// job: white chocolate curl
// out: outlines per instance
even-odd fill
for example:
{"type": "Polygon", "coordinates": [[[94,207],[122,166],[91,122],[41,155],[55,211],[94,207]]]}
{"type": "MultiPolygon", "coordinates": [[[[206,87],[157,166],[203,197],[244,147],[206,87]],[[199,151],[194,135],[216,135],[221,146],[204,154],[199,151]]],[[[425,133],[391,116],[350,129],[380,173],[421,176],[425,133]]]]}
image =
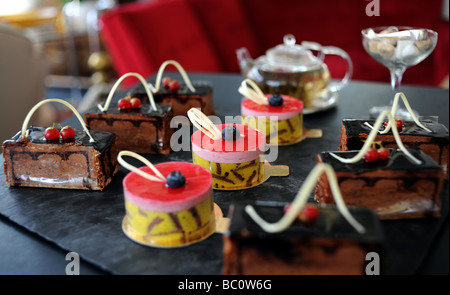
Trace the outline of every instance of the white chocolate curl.
{"type": "Polygon", "coordinates": [[[357,232],[361,234],[365,232],[365,228],[351,215],[346,206],[341,194],[335,173],[333,169],[329,164],[319,163],[314,168],[307,177],[300,190],[297,194],[294,200],[285,214],[280,220],[274,223],[268,223],[259,216],[253,206],[249,205],[245,206],[245,210],[250,217],[265,231],[271,233],[281,232],[288,228],[296,218],[305,205],[309,196],[314,188],[319,177],[325,172],[330,185],[337,208],[342,215],[357,232]]]}
{"type": "MultiPolygon", "coordinates": [[[[406,97],[403,92],[397,92],[394,98],[393,105],[391,111],[391,113],[394,117],[400,96],[408,111],[411,115],[415,123],[420,127],[428,132],[432,133],[432,131],[424,126],[418,119],[411,108],[409,103],[406,97]]],[[[392,125],[396,125],[395,122],[390,120],[388,125],[384,131],[380,132],[380,134],[383,134],[388,133],[392,125]]]]}
{"type": "Polygon", "coordinates": [[[238,90],[243,96],[248,98],[255,102],[256,103],[262,105],[267,105],[269,104],[267,99],[262,91],[257,85],[255,82],[248,78],[243,81],[242,82],[238,90]],[[253,89],[249,89],[248,85],[250,85],[253,89]]]}
{"type": "Polygon", "coordinates": [[[394,136],[395,140],[401,151],[405,153],[414,163],[418,165],[422,162],[416,158],[408,152],[408,151],[404,146],[401,140],[396,124],[392,124],[395,120],[391,112],[387,111],[382,111],[376,121],[363,146],[359,152],[352,158],[343,158],[338,156],[333,153],[329,154],[343,163],[355,163],[362,159],[364,155],[370,148],[385,117],[388,116],[389,124],[392,128],[392,132],[394,136]]]}
{"type": "Polygon", "coordinates": [[[149,86],[154,93],[158,92],[160,88],[162,77],[164,70],[167,66],[167,65],[171,64],[175,66],[181,75],[188,88],[191,92],[195,92],[195,89],[192,84],[185,70],[184,69],[177,61],[173,60],[168,60],[163,63],[160,67],[158,71],[155,83],[155,87],[149,83],[149,86]]]}
{"type": "Polygon", "coordinates": [[[65,105],[71,109],[73,113],[74,113],[80,122],[84,130],[89,137],[90,138],[89,142],[94,142],[94,140],[86,126],[85,123],[83,119],[79,113],[71,104],[66,101],[59,99],[45,99],[35,105],[28,113],[23,123],[22,128],[22,138],[26,138],[28,135],[26,131],[28,124],[29,121],[34,113],[38,108],[44,104],[51,102],[57,102],[65,105]]]}
{"type": "Polygon", "coordinates": [[[122,81],[126,78],[130,76],[134,76],[134,77],[138,78],[142,85],[143,85],[149,99],[153,111],[157,111],[157,109],[156,104],[155,104],[153,95],[148,86],[146,81],[143,76],[137,73],[131,72],[123,75],[116,81],[111,90],[105,103],[105,106],[98,105],[98,107],[102,112],[106,112],[108,109],[112,98],[115,92],[122,81]]]}
{"type": "Polygon", "coordinates": [[[188,116],[193,125],[202,132],[209,137],[214,140],[217,140],[221,138],[221,133],[220,131],[214,123],[203,113],[198,109],[196,108],[191,108],[187,113],[188,116]]]}
{"type": "Polygon", "coordinates": [[[163,182],[167,182],[165,178],[160,172],[152,163],[142,156],[134,152],[128,151],[120,151],[117,157],[118,162],[124,167],[129,170],[151,181],[163,182]],[[152,175],[143,171],[128,163],[122,158],[124,156],[129,156],[134,158],[142,162],[146,165],[153,171],[154,171],[156,175],[152,175]]]}

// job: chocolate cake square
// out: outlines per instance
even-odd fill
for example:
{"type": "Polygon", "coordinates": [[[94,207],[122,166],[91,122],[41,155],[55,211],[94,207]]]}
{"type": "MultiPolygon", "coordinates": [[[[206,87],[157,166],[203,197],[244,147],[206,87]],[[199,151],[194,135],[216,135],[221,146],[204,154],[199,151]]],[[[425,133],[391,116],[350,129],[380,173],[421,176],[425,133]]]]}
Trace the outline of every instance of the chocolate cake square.
{"type": "Polygon", "coordinates": [[[6,183],[11,186],[40,187],[69,189],[102,190],[109,184],[119,167],[117,160],[117,150],[114,144],[116,136],[112,133],[92,131],[90,133],[95,142],[90,142],[88,135],[82,130],[75,129],[75,137],[67,140],[60,139],[52,141],[47,141],[44,136],[45,128],[32,126],[27,129],[28,135],[25,139],[20,131],[11,139],[3,142],[4,169],[6,177],[6,183]]]}
{"type": "MultiPolygon", "coordinates": [[[[383,219],[418,218],[440,216],[441,208],[440,195],[444,180],[444,170],[428,155],[418,148],[408,148],[408,152],[417,159],[421,161],[421,164],[416,164],[399,149],[389,149],[391,155],[388,159],[369,162],[362,159],[355,163],[346,164],[333,157],[329,152],[323,152],[317,155],[317,162],[322,163],[327,163],[331,165],[335,172],[343,198],[347,206],[366,207],[373,210],[383,219]]],[[[320,204],[329,204],[334,202],[327,178],[324,174],[318,180],[315,190],[315,199],[320,204]]],[[[332,153],[343,158],[353,158],[359,151],[338,151],[332,153]]]]}
{"type": "MultiPolygon", "coordinates": [[[[448,168],[449,162],[449,131],[444,125],[430,120],[420,120],[423,125],[433,132],[429,132],[421,128],[413,121],[404,121],[401,130],[399,130],[400,137],[405,147],[415,147],[419,148],[434,159],[438,164],[446,167],[446,178],[449,174],[448,168]]],[[[341,121],[341,131],[339,151],[360,150],[368,136],[371,130],[364,122],[368,122],[373,127],[375,120],[345,119],[341,121]]],[[[374,141],[381,141],[384,148],[399,148],[393,135],[392,130],[384,134],[377,134],[374,141]]]]}
{"type": "Polygon", "coordinates": [[[102,111],[95,107],[84,113],[84,119],[89,130],[111,132],[116,134],[116,143],[118,150],[127,150],[139,153],[150,153],[169,154],[171,150],[170,145],[170,139],[173,133],[173,129],[169,126],[173,116],[173,109],[169,106],[157,106],[156,112],[152,109],[150,104],[146,103],[142,104],[140,108],[122,110],[118,108],[117,103],[112,103],[106,111],[102,111]]]}
{"type": "MultiPolygon", "coordinates": [[[[153,93],[154,101],[159,104],[165,106],[171,106],[174,112],[173,117],[182,116],[187,117],[187,111],[192,108],[199,108],[206,116],[215,115],[215,112],[213,102],[213,92],[212,85],[206,81],[192,81],[192,84],[196,91],[191,91],[184,81],[180,81],[177,89],[173,90],[167,87],[160,87],[157,92],[153,93]]],[[[139,98],[144,102],[148,102],[148,96],[141,84],[129,90],[128,95],[139,98]]]]}
{"type": "MultiPolygon", "coordinates": [[[[382,264],[385,247],[384,235],[377,215],[372,211],[366,208],[349,208],[351,215],[367,230],[362,234],[358,233],[346,220],[334,206],[320,206],[318,217],[313,224],[307,224],[297,219],[284,231],[277,233],[267,233],[247,214],[243,205],[235,204],[230,207],[230,226],[223,238],[224,242],[223,255],[224,264],[223,273],[229,275],[311,275],[364,274],[366,266],[366,256],[370,251],[378,254],[382,264]]],[[[276,222],[283,217],[286,204],[264,204],[260,202],[254,206],[257,213],[268,222],[276,222]]]]}

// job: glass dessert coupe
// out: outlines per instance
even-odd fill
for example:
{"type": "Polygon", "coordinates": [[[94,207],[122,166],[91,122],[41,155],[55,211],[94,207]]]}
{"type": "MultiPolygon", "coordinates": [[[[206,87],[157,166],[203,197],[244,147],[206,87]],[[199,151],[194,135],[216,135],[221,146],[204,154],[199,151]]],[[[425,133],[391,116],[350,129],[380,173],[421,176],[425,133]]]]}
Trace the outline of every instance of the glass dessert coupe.
{"type": "MultiPolygon", "coordinates": [[[[379,27],[369,28],[362,30],[363,45],[365,49],[376,61],[385,66],[390,70],[391,78],[391,85],[394,92],[392,96],[390,105],[382,106],[374,106],[368,111],[372,117],[377,117],[379,113],[386,110],[391,111],[394,96],[399,90],[403,75],[406,69],[419,63],[429,56],[436,46],[438,34],[434,31],[427,29],[404,26],[379,27]]],[[[407,120],[411,120],[413,116],[404,108],[397,108],[396,114],[394,114],[396,118],[407,120]]],[[[416,116],[419,114],[414,110],[416,116]]]]}

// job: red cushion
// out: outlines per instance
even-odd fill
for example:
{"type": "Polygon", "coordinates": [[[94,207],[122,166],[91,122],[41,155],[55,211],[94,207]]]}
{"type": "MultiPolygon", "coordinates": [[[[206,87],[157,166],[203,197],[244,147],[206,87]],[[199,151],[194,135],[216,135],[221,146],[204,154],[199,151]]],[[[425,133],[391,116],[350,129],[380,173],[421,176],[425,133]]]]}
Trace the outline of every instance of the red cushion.
{"type": "Polygon", "coordinates": [[[246,47],[251,55],[258,53],[257,44],[254,35],[246,16],[243,11],[243,8],[239,0],[186,0],[197,14],[198,18],[202,23],[216,51],[220,57],[224,71],[231,72],[239,72],[239,68],[235,51],[242,47],[246,47]]]}
{"type": "MultiPolygon", "coordinates": [[[[188,71],[215,72],[222,70],[219,59],[205,32],[189,6],[182,0],[166,0],[162,1],[139,2],[120,5],[102,16],[103,27],[101,32],[104,38],[106,46],[111,56],[116,71],[119,76],[132,71],[148,76],[156,72],[164,61],[171,59],[175,59],[188,71]]],[[[126,79],[124,85],[131,85],[126,79]]]]}

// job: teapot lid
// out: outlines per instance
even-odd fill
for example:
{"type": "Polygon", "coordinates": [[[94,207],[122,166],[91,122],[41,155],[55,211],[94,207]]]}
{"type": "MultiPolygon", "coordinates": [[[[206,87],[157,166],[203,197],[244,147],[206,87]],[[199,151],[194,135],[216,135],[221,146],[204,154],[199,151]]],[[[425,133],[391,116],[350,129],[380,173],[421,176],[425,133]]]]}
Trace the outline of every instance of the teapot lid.
{"type": "Polygon", "coordinates": [[[267,50],[266,54],[269,65],[275,66],[289,70],[302,71],[306,71],[321,65],[322,61],[314,56],[311,51],[307,49],[303,46],[296,43],[296,39],[292,34],[288,34],[283,37],[284,44],[277,45],[276,47],[267,50]]]}

